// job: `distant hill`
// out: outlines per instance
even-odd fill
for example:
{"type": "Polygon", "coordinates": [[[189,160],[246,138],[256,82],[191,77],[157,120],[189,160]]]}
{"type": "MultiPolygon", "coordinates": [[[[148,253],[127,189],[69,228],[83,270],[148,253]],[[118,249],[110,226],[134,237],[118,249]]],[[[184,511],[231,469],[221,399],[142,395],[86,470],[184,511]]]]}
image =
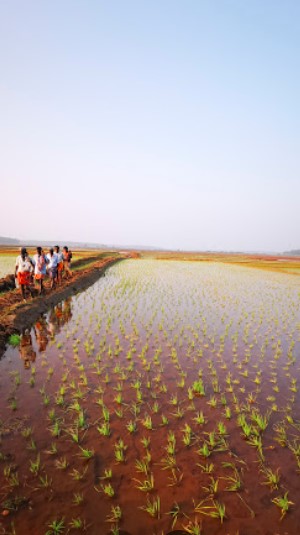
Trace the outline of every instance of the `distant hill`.
{"type": "Polygon", "coordinates": [[[0,236],[0,244],[3,245],[19,245],[20,243],[20,241],[19,240],[6,237],[4,237],[0,236]]]}
{"type": "Polygon", "coordinates": [[[66,240],[25,240],[27,239],[22,240],[14,239],[0,236],[0,245],[25,246],[38,246],[47,247],[54,246],[58,244],[62,246],[66,245],[71,248],[78,249],[106,249],[113,250],[117,249],[132,250],[148,250],[152,251],[161,250],[160,248],[152,246],[146,246],[111,244],[105,244],[85,242],[78,242],[66,240]]]}
{"type": "Polygon", "coordinates": [[[293,250],[284,252],[283,254],[287,256],[300,256],[300,249],[296,250],[293,250]]]}

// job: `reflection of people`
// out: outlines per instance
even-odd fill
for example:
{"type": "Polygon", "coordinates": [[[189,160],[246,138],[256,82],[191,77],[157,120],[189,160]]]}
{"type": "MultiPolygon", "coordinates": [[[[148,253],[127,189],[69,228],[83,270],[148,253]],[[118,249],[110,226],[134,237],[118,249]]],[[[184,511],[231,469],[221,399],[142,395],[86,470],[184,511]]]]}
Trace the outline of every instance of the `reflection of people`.
{"type": "Polygon", "coordinates": [[[59,304],[56,306],[50,311],[48,320],[49,330],[53,339],[54,335],[60,332],[60,322],[57,314],[57,310],[61,309],[62,304],[59,304]]]}
{"type": "Polygon", "coordinates": [[[38,345],[39,351],[43,351],[46,349],[48,342],[48,330],[47,321],[45,317],[41,316],[39,320],[35,323],[34,329],[38,345]]]}
{"type": "Polygon", "coordinates": [[[21,336],[19,349],[21,358],[24,362],[24,367],[26,368],[30,368],[30,364],[31,362],[35,362],[36,358],[36,353],[33,349],[32,342],[32,338],[29,329],[25,329],[21,336]]]}
{"type": "Polygon", "coordinates": [[[72,317],[72,305],[71,307],[72,302],[72,298],[70,297],[64,300],[62,312],[63,318],[62,324],[64,324],[69,321],[72,317]]]}
{"type": "Polygon", "coordinates": [[[17,277],[18,283],[20,287],[22,296],[24,301],[26,301],[26,296],[25,289],[28,289],[32,297],[33,293],[31,287],[30,288],[33,268],[33,263],[31,259],[28,255],[26,248],[22,247],[21,250],[21,254],[17,257],[16,261],[15,270],[15,277],[17,277]]]}
{"type": "Polygon", "coordinates": [[[43,252],[41,247],[37,247],[37,253],[36,253],[33,258],[35,267],[34,273],[35,271],[35,279],[37,282],[39,286],[39,294],[41,295],[43,291],[43,279],[45,278],[46,274],[46,264],[49,262],[47,258],[43,252]]]}
{"type": "Polygon", "coordinates": [[[49,331],[52,337],[56,334],[60,332],[62,326],[71,319],[72,315],[71,308],[71,298],[67,298],[63,303],[59,303],[51,310],[49,315],[48,322],[49,331]]]}

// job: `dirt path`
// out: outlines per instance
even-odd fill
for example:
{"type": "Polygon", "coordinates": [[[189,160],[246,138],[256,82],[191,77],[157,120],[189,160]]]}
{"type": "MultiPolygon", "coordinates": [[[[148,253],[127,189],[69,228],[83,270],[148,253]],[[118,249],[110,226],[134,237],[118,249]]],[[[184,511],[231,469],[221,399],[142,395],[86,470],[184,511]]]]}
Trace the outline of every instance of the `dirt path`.
{"type": "Polygon", "coordinates": [[[86,269],[74,272],[71,280],[63,280],[62,285],[51,291],[46,282],[44,295],[35,297],[33,299],[29,298],[27,302],[22,301],[19,290],[13,290],[3,293],[0,297],[0,359],[5,350],[7,339],[11,334],[19,332],[23,329],[30,326],[45,312],[50,308],[71,295],[83,290],[87,288],[104,275],[107,268],[125,258],[115,257],[111,256],[97,261],[86,269]]]}

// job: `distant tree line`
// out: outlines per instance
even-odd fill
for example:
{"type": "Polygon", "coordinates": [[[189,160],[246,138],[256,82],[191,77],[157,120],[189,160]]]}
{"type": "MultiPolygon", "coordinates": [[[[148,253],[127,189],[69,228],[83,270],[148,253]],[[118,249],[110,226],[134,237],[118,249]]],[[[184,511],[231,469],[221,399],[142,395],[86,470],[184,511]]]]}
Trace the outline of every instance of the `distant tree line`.
{"type": "Polygon", "coordinates": [[[282,254],[289,256],[300,256],[300,249],[296,250],[293,250],[285,252],[282,254]]]}

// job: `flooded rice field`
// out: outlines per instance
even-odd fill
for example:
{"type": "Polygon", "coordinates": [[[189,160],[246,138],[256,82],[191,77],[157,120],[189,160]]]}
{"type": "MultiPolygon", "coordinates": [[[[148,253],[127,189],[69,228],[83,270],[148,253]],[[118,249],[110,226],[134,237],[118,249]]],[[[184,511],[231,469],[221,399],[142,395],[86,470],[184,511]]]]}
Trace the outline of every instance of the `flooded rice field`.
{"type": "Polygon", "coordinates": [[[1,254],[0,252],[0,278],[2,278],[10,274],[14,273],[16,256],[1,254]]]}
{"type": "Polygon", "coordinates": [[[9,347],[0,363],[0,495],[1,505],[0,534],[54,535],[66,533],[156,535],[173,533],[243,535],[300,534],[300,401],[299,397],[300,287],[296,277],[223,264],[141,260],[129,260],[110,268],[104,277],[86,291],[58,305],[21,336],[17,348],[9,347]]]}

